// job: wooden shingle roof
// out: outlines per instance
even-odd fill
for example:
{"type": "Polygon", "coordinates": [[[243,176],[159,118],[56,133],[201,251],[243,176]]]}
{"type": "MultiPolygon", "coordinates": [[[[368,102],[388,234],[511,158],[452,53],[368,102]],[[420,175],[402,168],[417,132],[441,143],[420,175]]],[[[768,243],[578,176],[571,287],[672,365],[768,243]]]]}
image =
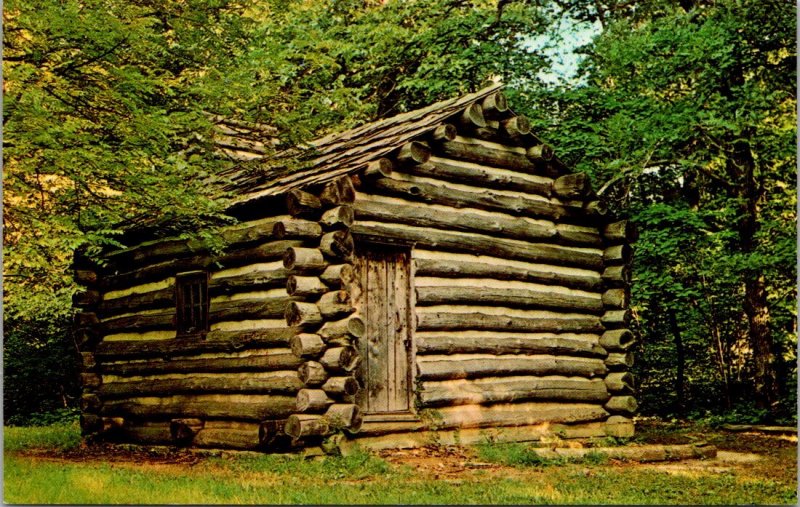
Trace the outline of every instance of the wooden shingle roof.
{"type": "Polygon", "coordinates": [[[305,145],[280,152],[270,158],[256,157],[248,163],[233,168],[225,175],[231,182],[223,189],[234,194],[232,205],[242,204],[259,198],[279,195],[292,189],[327,182],[340,176],[358,171],[372,161],[385,156],[411,140],[435,129],[448,118],[463,111],[469,105],[480,100],[502,88],[502,83],[495,83],[476,92],[436,103],[430,106],[371,123],[340,133],[332,134],[310,142],[305,145]]]}

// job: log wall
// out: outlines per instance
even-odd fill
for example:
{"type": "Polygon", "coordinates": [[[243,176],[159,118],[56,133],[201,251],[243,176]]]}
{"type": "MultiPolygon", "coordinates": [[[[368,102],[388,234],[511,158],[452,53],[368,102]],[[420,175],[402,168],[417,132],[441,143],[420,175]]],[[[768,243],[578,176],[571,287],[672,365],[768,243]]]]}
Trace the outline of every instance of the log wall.
{"type": "MultiPolygon", "coordinates": [[[[394,158],[383,163],[383,171],[358,179],[354,224],[350,227],[356,241],[411,246],[415,274],[416,318],[414,338],[418,412],[424,424],[442,429],[529,425],[543,423],[592,426],[598,433],[619,436],[632,434],[631,412],[636,409],[631,376],[612,356],[629,350],[633,335],[627,331],[629,280],[621,278],[630,263],[630,223],[609,223],[584,174],[567,174],[552,162],[552,152],[534,136],[514,130],[510,114],[495,114],[496,120],[480,125],[471,119],[452,118],[452,126],[438,130],[421,143],[429,154],[414,160],[394,158]]],[[[365,425],[361,434],[414,431],[414,424],[385,422],[365,425]]]]}
{"type": "Polygon", "coordinates": [[[86,290],[74,298],[81,311],[76,318],[80,347],[84,361],[82,411],[83,434],[141,442],[250,449],[265,449],[281,439],[286,419],[294,412],[297,394],[304,388],[297,372],[303,361],[292,351],[292,339],[299,331],[287,325],[284,316],[287,305],[301,299],[286,291],[290,275],[282,260],[288,248],[301,248],[318,243],[322,232],[317,223],[293,218],[289,213],[242,223],[221,231],[229,246],[222,256],[214,256],[198,243],[175,239],[153,241],[108,254],[106,266],[91,265],[77,254],[75,264],[86,290]],[[195,270],[208,270],[209,331],[203,335],[177,336],[175,291],[177,274],[195,270]]]}

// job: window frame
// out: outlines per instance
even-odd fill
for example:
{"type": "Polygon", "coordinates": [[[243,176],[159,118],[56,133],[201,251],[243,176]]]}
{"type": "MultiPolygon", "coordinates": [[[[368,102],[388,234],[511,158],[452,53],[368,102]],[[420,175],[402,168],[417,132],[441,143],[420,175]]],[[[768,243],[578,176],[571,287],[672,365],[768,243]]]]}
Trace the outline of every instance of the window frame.
{"type": "MultiPolygon", "coordinates": [[[[210,304],[208,290],[210,274],[206,271],[191,271],[177,274],[175,284],[175,314],[176,337],[180,338],[191,337],[205,337],[209,330],[209,308],[210,304]],[[185,302],[185,288],[194,286],[199,284],[199,303],[185,302]],[[200,317],[195,317],[193,313],[195,309],[199,309],[200,317]],[[187,319],[187,309],[190,313],[187,319]]],[[[194,294],[191,289],[189,294],[194,294]]]]}

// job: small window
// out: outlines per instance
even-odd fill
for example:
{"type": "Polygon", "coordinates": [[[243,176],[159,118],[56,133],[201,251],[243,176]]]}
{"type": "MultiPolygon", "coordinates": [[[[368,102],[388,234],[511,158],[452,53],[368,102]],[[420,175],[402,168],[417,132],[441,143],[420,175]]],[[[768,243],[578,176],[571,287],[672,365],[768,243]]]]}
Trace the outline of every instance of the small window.
{"type": "Polygon", "coordinates": [[[208,331],[208,312],[209,308],[208,293],[208,273],[204,271],[199,271],[179,274],[176,278],[176,304],[177,316],[176,320],[178,336],[200,335],[208,331]]]}

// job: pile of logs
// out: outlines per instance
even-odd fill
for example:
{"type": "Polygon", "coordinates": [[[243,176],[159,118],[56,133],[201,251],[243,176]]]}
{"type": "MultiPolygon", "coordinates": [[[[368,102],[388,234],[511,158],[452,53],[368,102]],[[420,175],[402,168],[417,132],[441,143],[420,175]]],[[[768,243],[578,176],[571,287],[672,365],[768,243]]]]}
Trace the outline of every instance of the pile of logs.
{"type": "MultiPolygon", "coordinates": [[[[287,435],[296,440],[308,437],[325,436],[340,430],[359,432],[363,419],[354,397],[361,388],[354,374],[360,360],[355,341],[365,333],[365,324],[355,313],[353,289],[357,284],[353,267],[354,241],[350,231],[354,218],[355,190],[350,176],[342,176],[311,192],[295,189],[287,194],[287,208],[292,218],[275,225],[275,231],[282,237],[313,229],[319,231],[317,247],[292,247],[286,250],[283,261],[288,277],[286,291],[294,300],[286,305],[284,314],[287,325],[299,331],[290,340],[291,351],[301,362],[297,374],[303,386],[296,395],[294,411],[287,419],[284,430],[287,435]]],[[[370,170],[381,170],[379,163],[370,166],[370,170]]]]}
{"type": "Polygon", "coordinates": [[[600,345],[609,352],[605,362],[609,372],[605,378],[607,389],[612,395],[604,407],[613,415],[608,420],[609,432],[612,436],[628,437],[633,435],[633,424],[629,417],[636,411],[638,405],[633,395],[635,389],[633,376],[628,370],[633,364],[633,355],[630,350],[635,342],[635,335],[628,329],[631,319],[631,312],[629,308],[632,252],[631,244],[638,238],[634,223],[624,220],[607,224],[602,231],[605,244],[603,278],[605,290],[602,297],[602,301],[605,311],[601,320],[605,329],[600,339],[600,345]]]}

